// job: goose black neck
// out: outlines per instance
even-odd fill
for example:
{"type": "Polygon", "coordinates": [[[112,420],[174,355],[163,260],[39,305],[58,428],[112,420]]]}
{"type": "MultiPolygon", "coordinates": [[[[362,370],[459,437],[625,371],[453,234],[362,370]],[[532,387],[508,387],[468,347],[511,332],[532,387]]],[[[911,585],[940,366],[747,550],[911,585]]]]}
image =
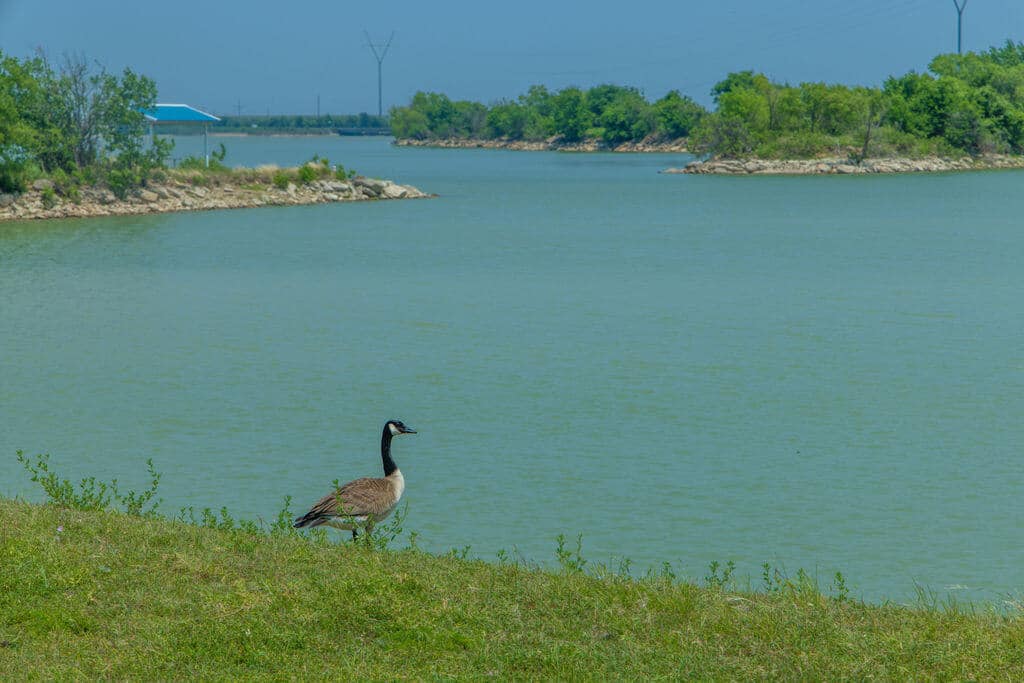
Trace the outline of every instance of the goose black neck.
{"type": "Polygon", "coordinates": [[[384,428],[381,441],[381,450],[384,472],[385,476],[390,476],[394,471],[398,469],[397,466],[391,457],[390,450],[392,435],[389,426],[386,425],[384,428]]]}

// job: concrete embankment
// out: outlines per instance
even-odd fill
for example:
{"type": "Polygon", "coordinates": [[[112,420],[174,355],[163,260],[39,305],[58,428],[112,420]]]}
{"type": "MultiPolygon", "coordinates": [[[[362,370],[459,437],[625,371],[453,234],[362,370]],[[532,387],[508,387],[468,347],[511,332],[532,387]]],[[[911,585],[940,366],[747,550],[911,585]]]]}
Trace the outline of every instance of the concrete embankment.
{"type": "Polygon", "coordinates": [[[288,182],[282,188],[271,183],[239,182],[227,179],[204,185],[195,183],[188,175],[181,175],[129,191],[122,199],[106,188],[79,188],[73,198],[56,193],[52,182],[44,179],[36,181],[28,191],[18,194],[0,194],[0,221],[124,215],[186,211],[297,205],[338,202],[425,198],[431,196],[414,187],[396,184],[390,181],[358,177],[345,180],[316,180],[303,184],[288,182]]]}
{"type": "Polygon", "coordinates": [[[911,158],[888,158],[866,159],[858,164],[848,158],[837,158],[802,160],[724,159],[713,159],[692,162],[685,167],[665,169],[663,173],[738,175],[802,175],[943,172],[1015,168],[1024,168],[1024,156],[989,155],[980,157],[947,158],[931,157],[915,159],[911,158]]]}
{"type": "Polygon", "coordinates": [[[585,140],[573,142],[567,142],[556,136],[545,140],[535,141],[496,139],[467,139],[453,138],[434,140],[395,139],[394,145],[399,146],[464,149],[497,149],[519,151],[611,152],[656,153],[676,153],[687,152],[686,139],[678,139],[665,141],[647,140],[611,145],[599,140],[585,140]]]}

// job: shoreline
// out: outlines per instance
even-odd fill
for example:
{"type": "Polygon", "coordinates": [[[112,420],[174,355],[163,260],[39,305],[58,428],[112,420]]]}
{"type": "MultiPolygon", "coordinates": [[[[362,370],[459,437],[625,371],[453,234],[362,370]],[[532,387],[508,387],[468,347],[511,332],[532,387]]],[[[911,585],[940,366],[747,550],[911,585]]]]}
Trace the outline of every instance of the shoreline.
{"type": "Polygon", "coordinates": [[[412,186],[402,185],[386,180],[358,177],[344,181],[323,179],[301,184],[290,182],[282,188],[270,183],[242,182],[222,179],[206,184],[194,182],[202,175],[170,172],[164,182],[150,182],[144,187],[131,189],[124,198],[117,198],[111,190],[101,187],[84,187],[79,189],[77,201],[55,194],[53,183],[48,180],[37,180],[31,188],[20,194],[0,194],[0,223],[11,221],[98,217],[228,209],[255,208],[269,206],[293,206],[328,203],[404,199],[416,199],[437,197],[412,186]]]}
{"type": "Polygon", "coordinates": [[[401,147],[418,147],[452,149],[494,149],[516,151],[604,152],[629,153],[688,153],[685,138],[666,141],[649,141],[629,142],[613,145],[596,140],[586,140],[569,143],[555,137],[544,140],[533,141],[519,140],[467,138],[469,139],[453,138],[430,140],[402,139],[396,138],[392,144],[401,147]]]}
{"type": "Polygon", "coordinates": [[[664,169],[661,173],[666,174],[743,175],[846,175],[953,172],[1024,168],[1024,156],[996,155],[977,157],[948,158],[936,157],[911,158],[901,157],[869,158],[858,164],[848,158],[796,159],[712,159],[691,162],[684,167],[664,169]]]}

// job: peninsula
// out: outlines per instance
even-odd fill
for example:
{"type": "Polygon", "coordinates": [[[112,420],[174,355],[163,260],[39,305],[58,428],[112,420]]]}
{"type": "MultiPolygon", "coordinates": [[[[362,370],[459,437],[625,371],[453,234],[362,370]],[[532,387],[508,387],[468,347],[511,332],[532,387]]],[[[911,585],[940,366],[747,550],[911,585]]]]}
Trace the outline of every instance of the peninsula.
{"type": "Polygon", "coordinates": [[[308,164],[297,169],[280,169],[274,166],[265,166],[255,169],[233,169],[218,173],[170,169],[158,173],[143,186],[129,189],[119,196],[105,186],[60,188],[50,179],[37,179],[25,192],[0,194],[0,221],[146,214],[157,213],[378,200],[432,198],[417,188],[384,180],[356,176],[342,180],[334,177],[323,164],[308,164]]]}
{"type": "MultiPolygon", "coordinates": [[[[146,116],[155,106],[157,90],[154,81],[127,68],[118,77],[81,57],[66,57],[60,67],[50,64],[43,55],[23,60],[0,53],[0,221],[113,215],[351,201],[416,198],[429,196],[416,188],[365,177],[317,155],[295,169],[264,166],[255,169],[229,168],[224,162],[227,152],[223,144],[209,156],[180,158],[172,168],[169,163],[174,141],[154,135],[146,116]]],[[[365,121],[332,121],[332,123],[369,123],[365,121]]]]}

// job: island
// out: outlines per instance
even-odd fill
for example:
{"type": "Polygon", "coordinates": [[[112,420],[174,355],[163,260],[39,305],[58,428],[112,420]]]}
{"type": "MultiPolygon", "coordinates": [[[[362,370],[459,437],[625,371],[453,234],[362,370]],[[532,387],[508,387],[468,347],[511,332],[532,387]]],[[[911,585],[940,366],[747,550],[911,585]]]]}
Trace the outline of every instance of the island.
{"type": "Polygon", "coordinates": [[[554,93],[539,85],[513,100],[503,100],[489,106],[477,102],[453,101],[441,93],[417,93],[408,106],[393,108],[390,121],[398,145],[468,148],[479,147],[526,150],[691,152],[699,158],[685,167],[668,169],[666,173],[725,174],[843,174],[937,172],[1024,167],[1024,44],[1011,42],[979,53],[943,54],[932,59],[926,71],[888,77],[880,87],[808,82],[798,84],[780,83],[752,70],[730,73],[711,88],[712,111],[674,90],[652,102],[637,88],[603,84],[586,90],[570,87],[554,93]]]}

